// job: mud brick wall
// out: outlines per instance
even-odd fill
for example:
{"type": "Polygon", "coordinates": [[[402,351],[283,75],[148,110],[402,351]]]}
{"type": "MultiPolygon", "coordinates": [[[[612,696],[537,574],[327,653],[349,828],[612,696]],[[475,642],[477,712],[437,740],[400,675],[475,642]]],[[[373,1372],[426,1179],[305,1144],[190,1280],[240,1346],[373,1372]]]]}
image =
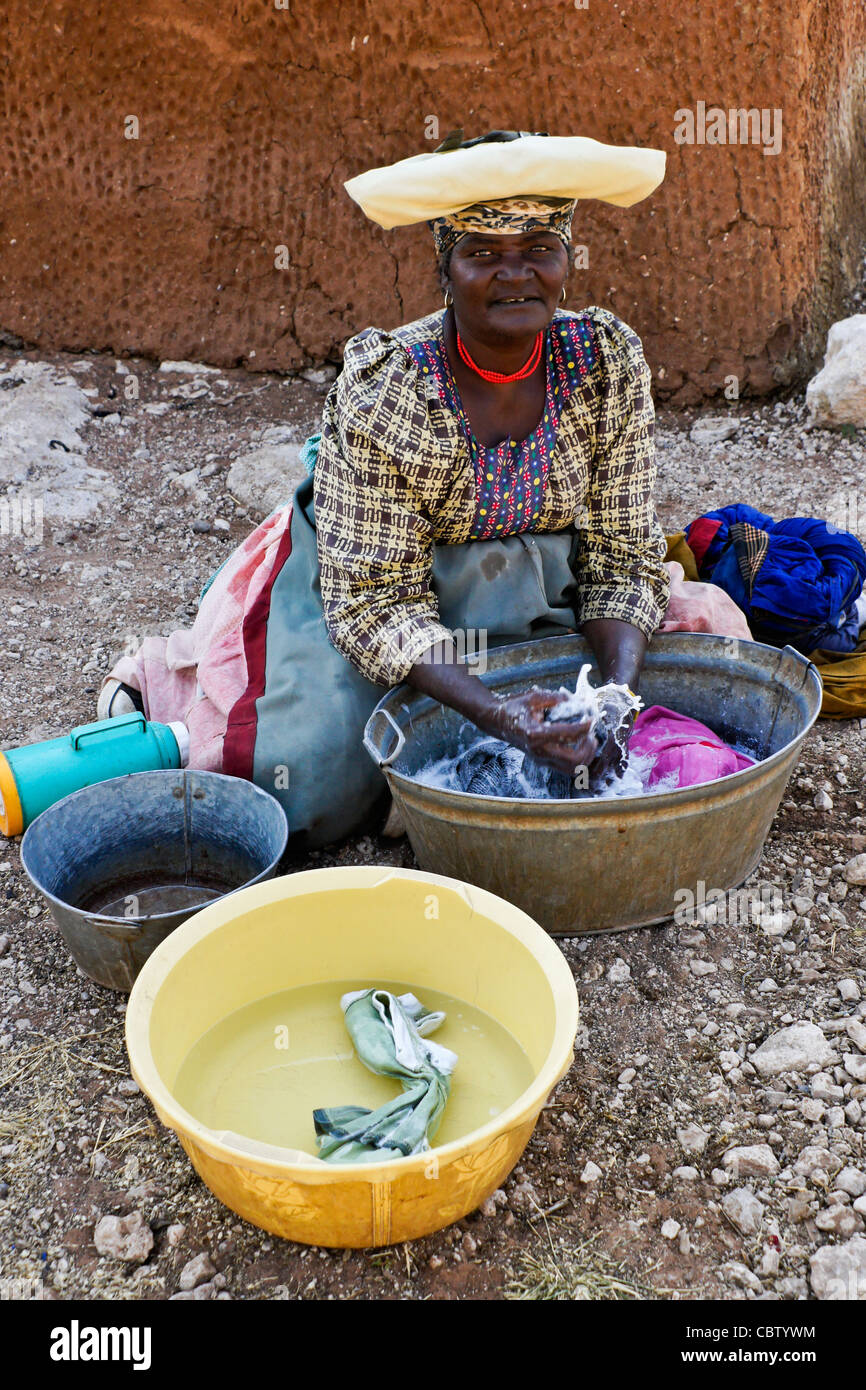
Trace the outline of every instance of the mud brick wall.
{"type": "Polygon", "coordinates": [[[575,270],[568,304],[607,304],[642,335],[659,397],[685,404],[720,394],[729,375],[750,395],[801,379],[820,361],[826,330],[860,276],[866,227],[866,11],[863,0],[746,0],[719,6],[642,0],[482,0],[423,4],[416,0],[232,0],[140,0],[136,3],[6,0],[0,15],[0,336],[49,350],[89,348],[280,371],[339,358],[345,338],[372,322],[385,327],[425,314],[440,302],[428,231],[418,228],[383,231],[367,222],[342,189],[342,180],[369,166],[430,149],[456,125],[471,135],[496,127],[539,129],[667,149],[669,174],[658,192],[630,211],[591,202],[577,208],[574,239],[588,247],[588,268],[575,270]],[[781,113],[781,149],[770,155],[757,143],[678,142],[683,112],[699,105],[781,113]]]}

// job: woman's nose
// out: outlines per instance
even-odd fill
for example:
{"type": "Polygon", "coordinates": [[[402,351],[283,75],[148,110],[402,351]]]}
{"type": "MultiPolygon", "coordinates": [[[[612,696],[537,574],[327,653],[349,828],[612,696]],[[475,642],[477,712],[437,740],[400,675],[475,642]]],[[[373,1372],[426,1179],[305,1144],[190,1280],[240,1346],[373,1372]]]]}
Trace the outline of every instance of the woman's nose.
{"type": "Polygon", "coordinates": [[[516,255],[503,258],[497,268],[496,278],[508,280],[513,279],[526,279],[533,273],[533,267],[519,252],[516,255]]]}

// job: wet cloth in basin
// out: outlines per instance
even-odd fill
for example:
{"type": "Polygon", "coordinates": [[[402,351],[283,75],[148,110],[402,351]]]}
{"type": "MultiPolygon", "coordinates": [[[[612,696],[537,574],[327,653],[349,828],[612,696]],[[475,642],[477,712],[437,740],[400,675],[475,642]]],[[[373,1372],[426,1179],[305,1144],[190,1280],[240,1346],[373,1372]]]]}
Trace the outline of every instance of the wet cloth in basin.
{"type": "Polygon", "coordinates": [[[342,1163],[391,1159],[427,1151],[438,1128],[450,1091],[450,1077],[458,1060],[456,1053],[424,1038],[444,1021],[445,1013],[427,1010],[410,992],[397,997],[385,990],[374,988],[346,993],[341,999],[346,1025],[359,1058],[371,1071],[400,1081],[403,1093],[375,1110],[353,1105],[316,1109],[313,1114],[320,1158],[342,1163]]]}
{"type": "Polygon", "coordinates": [[[703,723],[656,704],[641,712],[637,717],[629,743],[629,753],[652,759],[647,781],[649,788],[670,778],[670,785],[684,787],[718,779],[753,765],[755,760],[733,749],[703,723]]]}

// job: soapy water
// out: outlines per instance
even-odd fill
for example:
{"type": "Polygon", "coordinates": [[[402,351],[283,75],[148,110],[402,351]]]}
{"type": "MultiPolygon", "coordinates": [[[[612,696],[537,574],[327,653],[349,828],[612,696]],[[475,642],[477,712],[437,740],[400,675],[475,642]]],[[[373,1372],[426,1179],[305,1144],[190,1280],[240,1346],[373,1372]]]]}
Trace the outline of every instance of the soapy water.
{"type": "Polygon", "coordinates": [[[627,752],[627,722],[629,714],[644,707],[641,700],[624,685],[610,682],[595,689],[589,682],[589,663],[582,666],[573,692],[561,686],[559,693],[567,697],[548,712],[549,722],[590,720],[590,732],[606,736],[611,732],[627,759],[622,772],[609,771],[603,779],[592,779],[592,786],[584,785],[585,779],[571,776],[531,757],[515,746],[497,738],[483,735],[455,755],[446,755],[428,762],[414,774],[414,780],[429,786],[479,795],[540,800],[632,797],[674,789],[678,784],[675,774],[648,786],[655,758],[627,752]]]}

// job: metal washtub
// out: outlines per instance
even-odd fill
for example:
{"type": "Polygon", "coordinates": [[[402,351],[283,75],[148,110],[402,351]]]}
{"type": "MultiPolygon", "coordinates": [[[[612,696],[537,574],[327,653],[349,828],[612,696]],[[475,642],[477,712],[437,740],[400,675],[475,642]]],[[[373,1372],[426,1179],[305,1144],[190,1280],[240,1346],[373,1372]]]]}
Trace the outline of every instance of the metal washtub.
{"type": "MultiPolygon", "coordinates": [[[[722,737],[763,760],[729,777],[678,790],[621,799],[527,800],[493,797],[429,787],[413,777],[430,760],[459,752],[477,738],[478,730],[462,715],[403,684],[393,689],[378,704],[365,725],[364,746],[386,777],[420,868],[466,880],[508,899],[537,920],[552,934],[573,935],[644,926],[671,918],[682,899],[677,892],[737,888],[760,862],[763,843],[807,734],[820,713],[822,684],[816,666],[795,650],[696,633],[657,634],[648,649],[640,690],[644,706],[661,704],[704,722],[722,737]]],[[[587,641],[579,635],[563,635],[488,649],[484,682],[509,695],[537,686],[573,688],[581,665],[593,661],[593,683],[600,682],[587,641]]]]}
{"type": "Polygon", "coordinates": [[[42,894],[75,962],[90,978],[110,988],[128,991],[151,952],[177,927],[206,904],[273,877],[288,840],[288,824],[284,810],[276,799],[247,780],[199,770],[163,769],[126,774],[76,791],[47,809],[33,821],[22,839],[21,861],[32,883],[42,894]]]}

